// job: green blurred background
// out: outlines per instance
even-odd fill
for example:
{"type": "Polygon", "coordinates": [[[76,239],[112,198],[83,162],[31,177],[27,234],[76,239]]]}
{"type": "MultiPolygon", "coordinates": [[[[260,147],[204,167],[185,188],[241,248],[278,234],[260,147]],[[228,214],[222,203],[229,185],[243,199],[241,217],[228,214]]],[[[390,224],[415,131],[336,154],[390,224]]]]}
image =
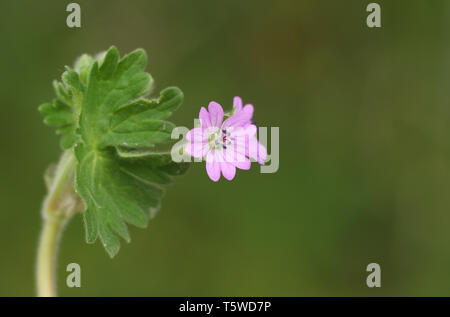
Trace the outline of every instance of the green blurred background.
{"type": "Polygon", "coordinates": [[[82,13],[82,29],[70,29],[65,25],[67,1],[4,1],[0,5],[0,97],[1,103],[0,154],[0,296],[34,296],[34,261],[41,220],[39,212],[45,189],[42,175],[48,164],[58,159],[60,151],[54,130],[45,126],[36,106],[53,98],[51,82],[82,53],[94,54],[115,44],[123,54],[142,46],[149,55],[148,71],[155,77],[156,91],[172,84],[184,90],[185,101],[171,121],[191,128],[201,106],[214,99],[229,109],[235,94],[255,105],[255,119],[259,126],[280,126],[280,170],[274,174],[261,174],[255,164],[250,171],[239,171],[234,181],[210,182],[202,164],[194,164],[186,176],[179,178],[167,191],[161,211],[146,230],[131,228],[132,243],[123,243],[117,258],[110,260],[100,244],[86,245],[81,215],[74,217],[64,233],[59,256],[59,293],[64,296],[253,296],[450,295],[450,208],[450,77],[450,0],[377,1],[382,7],[382,28],[370,29],[365,25],[367,1],[285,1],[238,0],[216,1],[98,1],[78,0],[82,13]],[[82,287],[70,289],[65,286],[66,264],[74,262],[82,265],[82,287]],[[365,285],[367,263],[380,263],[382,271],[382,288],[370,289],[365,285]]]}

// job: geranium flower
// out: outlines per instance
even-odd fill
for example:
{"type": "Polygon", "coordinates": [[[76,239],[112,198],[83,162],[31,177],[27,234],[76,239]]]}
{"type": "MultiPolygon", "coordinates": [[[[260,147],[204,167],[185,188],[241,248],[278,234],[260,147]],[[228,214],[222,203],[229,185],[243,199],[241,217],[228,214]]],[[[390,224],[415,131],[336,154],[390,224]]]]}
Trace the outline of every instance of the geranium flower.
{"type": "Polygon", "coordinates": [[[236,168],[247,170],[251,167],[251,158],[262,164],[267,157],[267,152],[265,147],[256,138],[257,128],[251,121],[254,109],[252,105],[248,104],[243,107],[241,97],[235,97],[231,114],[225,114],[220,104],[213,101],[209,103],[208,108],[202,107],[199,114],[200,123],[200,127],[192,129],[187,133],[186,138],[189,142],[185,147],[185,151],[195,158],[205,158],[207,173],[210,179],[216,182],[220,179],[221,174],[228,180],[232,180],[235,176],[236,172],[236,168]]]}

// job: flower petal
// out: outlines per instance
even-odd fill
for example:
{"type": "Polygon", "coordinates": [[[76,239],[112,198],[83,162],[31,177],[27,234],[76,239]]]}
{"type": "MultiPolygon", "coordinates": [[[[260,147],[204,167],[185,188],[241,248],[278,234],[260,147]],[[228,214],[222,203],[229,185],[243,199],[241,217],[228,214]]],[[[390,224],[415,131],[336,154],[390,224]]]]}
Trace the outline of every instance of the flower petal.
{"type": "Polygon", "coordinates": [[[223,109],[220,104],[217,103],[213,101],[209,103],[208,108],[211,125],[217,127],[221,127],[223,119],[224,113],[223,109]]]}
{"type": "Polygon", "coordinates": [[[207,129],[201,128],[193,128],[195,129],[191,129],[186,135],[186,139],[189,141],[198,142],[206,142],[208,138],[208,136],[206,132],[204,131],[207,129]]]}
{"type": "Polygon", "coordinates": [[[261,144],[256,138],[257,137],[251,137],[249,141],[249,154],[248,156],[256,160],[261,164],[264,165],[264,162],[267,158],[267,151],[264,145],[261,144]]]}
{"type": "Polygon", "coordinates": [[[238,112],[242,110],[242,99],[240,97],[236,96],[235,98],[234,96],[233,104],[233,108],[235,109],[234,113],[238,112]]]}
{"type": "Polygon", "coordinates": [[[235,161],[236,162],[230,163],[232,164],[237,168],[244,170],[249,170],[251,166],[251,164],[250,160],[246,157],[244,155],[244,157],[241,161],[240,159],[235,161]]]}
{"type": "Polygon", "coordinates": [[[235,152],[245,156],[249,156],[249,140],[250,138],[246,135],[244,134],[239,135],[234,137],[233,149],[235,152]]]}
{"type": "Polygon", "coordinates": [[[233,165],[242,170],[249,170],[251,165],[252,165],[252,164],[248,158],[245,158],[245,161],[241,162],[234,162],[233,165]]]}
{"type": "Polygon", "coordinates": [[[237,145],[233,143],[227,146],[226,150],[224,150],[224,161],[234,164],[239,162],[243,162],[247,160],[245,153],[238,151],[238,149],[237,145]]]}
{"type": "Polygon", "coordinates": [[[245,134],[250,137],[255,136],[257,131],[257,127],[255,125],[251,124],[247,126],[246,126],[245,130],[245,134]]]}
{"type": "Polygon", "coordinates": [[[202,107],[199,114],[199,118],[201,123],[202,128],[207,128],[211,126],[211,122],[209,113],[208,112],[205,107],[202,107]]]}
{"type": "Polygon", "coordinates": [[[251,123],[251,119],[253,115],[253,106],[249,104],[248,104],[240,111],[235,112],[235,114],[234,114],[224,121],[222,128],[226,128],[234,126],[235,127],[240,127],[238,126],[244,127],[249,124],[251,123]]]}
{"type": "Polygon", "coordinates": [[[240,137],[244,135],[251,137],[255,135],[257,131],[257,127],[256,126],[252,124],[249,124],[245,126],[233,126],[226,129],[227,132],[229,132],[231,137],[240,137]]]}
{"type": "Polygon", "coordinates": [[[208,145],[206,143],[200,142],[194,142],[190,143],[187,143],[184,148],[184,151],[190,155],[196,158],[202,158],[205,156],[208,149],[208,145]]]}
{"type": "Polygon", "coordinates": [[[225,162],[221,162],[220,165],[221,170],[223,175],[226,179],[231,181],[235,176],[236,172],[236,167],[230,163],[225,162]]]}
{"type": "Polygon", "coordinates": [[[242,111],[246,116],[247,118],[248,116],[248,120],[252,120],[251,119],[253,115],[254,109],[253,105],[249,104],[248,104],[243,107],[242,111]]]}
{"type": "Polygon", "coordinates": [[[220,172],[221,170],[220,163],[216,161],[216,159],[214,151],[209,151],[206,156],[206,167],[207,173],[209,177],[212,181],[217,182],[220,178],[220,172]]]}

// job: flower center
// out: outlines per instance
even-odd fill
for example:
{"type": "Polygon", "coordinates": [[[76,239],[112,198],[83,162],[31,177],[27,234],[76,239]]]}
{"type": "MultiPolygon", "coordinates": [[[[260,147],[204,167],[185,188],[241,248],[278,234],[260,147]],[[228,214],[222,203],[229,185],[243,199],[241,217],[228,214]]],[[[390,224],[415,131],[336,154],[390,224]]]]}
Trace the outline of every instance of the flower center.
{"type": "Polygon", "coordinates": [[[217,130],[211,133],[208,138],[208,143],[211,150],[213,150],[226,149],[229,144],[230,146],[232,139],[234,138],[230,137],[230,133],[225,130],[227,129],[217,129],[217,130]]]}

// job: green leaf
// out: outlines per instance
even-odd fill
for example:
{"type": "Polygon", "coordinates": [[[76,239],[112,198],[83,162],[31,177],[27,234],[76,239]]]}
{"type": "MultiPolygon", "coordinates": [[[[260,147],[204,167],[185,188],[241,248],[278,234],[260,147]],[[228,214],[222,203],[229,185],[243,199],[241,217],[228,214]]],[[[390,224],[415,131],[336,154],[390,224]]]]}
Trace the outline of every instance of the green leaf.
{"type": "Polygon", "coordinates": [[[119,236],[129,243],[130,237],[126,223],[143,228],[159,208],[164,192],[163,186],[171,183],[174,176],[184,174],[189,164],[173,162],[169,153],[148,151],[158,144],[171,141],[171,133],[175,125],[166,120],[182,103],[183,95],[179,88],[171,87],[162,90],[159,97],[155,99],[145,99],[153,84],[153,79],[145,70],[147,59],[145,51],[137,50],[121,58],[117,49],[113,47],[96,58],[84,55],[77,60],[74,69],[68,67],[62,78],[62,82],[55,82],[56,99],[51,103],[44,104],[39,107],[46,124],[57,127],[57,133],[62,135],[61,146],[66,149],[73,147],[77,161],[75,172],[75,190],[85,203],[84,219],[87,243],[93,243],[99,238],[110,257],[116,255],[120,247],[119,236]]]}
{"type": "Polygon", "coordinates": [[[56,133],[62,135],[60,144],[63,149],[67,149],[73,146],[78,138],[78,137],[75,133],[75,124],[74,113],[70,107],[58,98],[51,103],[47,103],[43,104],[38,108],[40,112],[44,115],[44,123],[50,126],[57,127],[56,133]]]}

